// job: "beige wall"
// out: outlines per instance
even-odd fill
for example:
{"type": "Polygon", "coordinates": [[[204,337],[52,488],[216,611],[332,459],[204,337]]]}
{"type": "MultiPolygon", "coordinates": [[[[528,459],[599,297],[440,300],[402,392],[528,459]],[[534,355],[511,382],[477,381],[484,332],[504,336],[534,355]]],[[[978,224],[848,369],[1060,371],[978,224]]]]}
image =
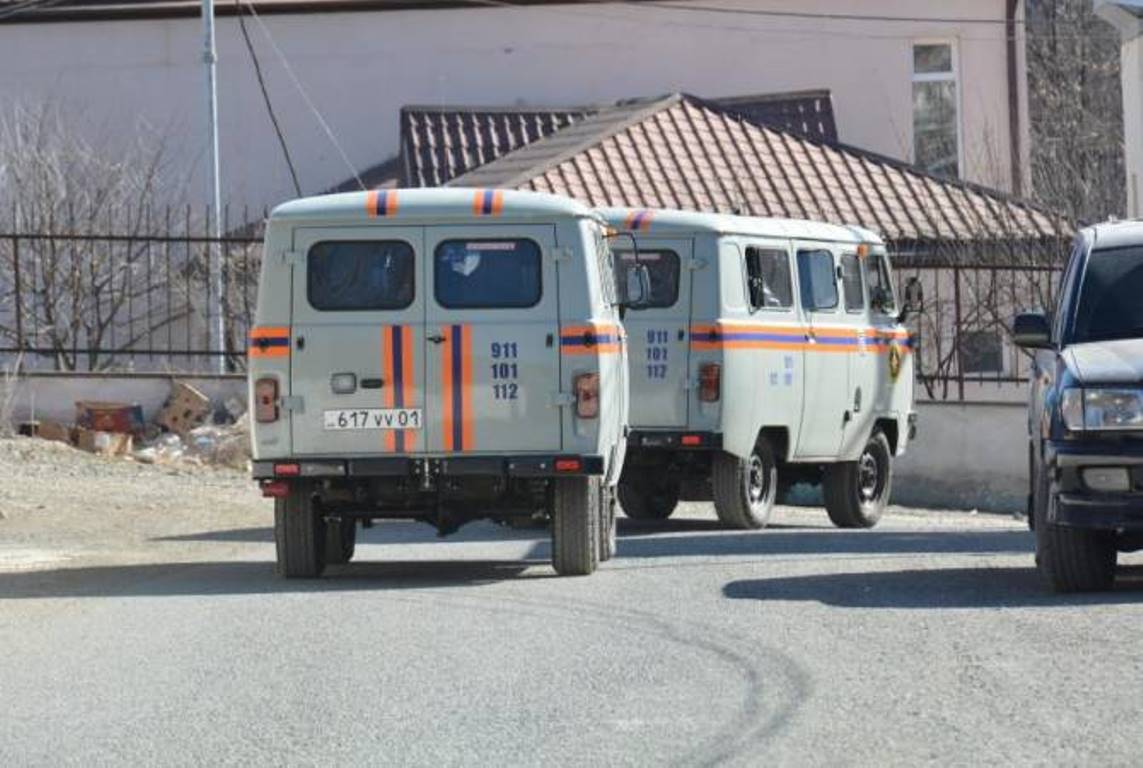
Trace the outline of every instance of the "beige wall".
{"type": "MultiPolygon", "coordinates": [[[[860,4],[860,14],[996,19],[997,24],[830,21],[677,11],[658,6],[606,5],[265,16],[264,20],[342,143],[353,165],[362,169],[392,156],[398,149],[398,108],[407,103],[575,104],[683,90],[703,97],[825,87],[832,90],[841,140],[907,161],[911,158],[911,44],[918,39],[951,39],[957,44],[963,164],[968,179],[1007,188],[1009,173],[1007,90],[1002,0],[963,0],[938,4],[913,0],[869,0],[860,4]]],[[[0,104],[51,100],[74,112],[77,125],[93,136],[120,136],[144,123],[166,136],[180,163],[197,174],[185,181],[197,196],[205,148],[199,19],[0,25],[0,104]]],[[[234,18],[224,17],[218,28],[223,195],[235,204],[270,205],[294,195],[234,18]]],[[[306,193],[315,193],[347,177],[348,170],[303,103],[255,22],[248,23],[306,193]]],[[[838,0],[705,0],[722,7],[853,13],[855,4],[838,0]]]]}
{"type": "Polygon", "coordinates": [[[1143,192],[1143,37],[1136,37],[1124,42],[1122,46],[1122,81],[1124,116],[1124,128],[1128,216],[1134,218],[1143,217],[1143,201],[1140,196],[1143,192]]]}

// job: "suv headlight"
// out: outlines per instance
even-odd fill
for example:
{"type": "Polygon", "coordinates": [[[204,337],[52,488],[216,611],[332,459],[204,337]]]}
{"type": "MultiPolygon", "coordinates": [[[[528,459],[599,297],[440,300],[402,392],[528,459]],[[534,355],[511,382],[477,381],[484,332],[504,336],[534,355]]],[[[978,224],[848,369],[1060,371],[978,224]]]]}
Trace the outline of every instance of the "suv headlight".
{"type": "Polygon", "coordinates": [[[1091,430],[1143,430],[1143,388],[1071,388],[1064,391],[1061,403],[1061,415],[1067,428],[1072,431],[1091,430]]]}

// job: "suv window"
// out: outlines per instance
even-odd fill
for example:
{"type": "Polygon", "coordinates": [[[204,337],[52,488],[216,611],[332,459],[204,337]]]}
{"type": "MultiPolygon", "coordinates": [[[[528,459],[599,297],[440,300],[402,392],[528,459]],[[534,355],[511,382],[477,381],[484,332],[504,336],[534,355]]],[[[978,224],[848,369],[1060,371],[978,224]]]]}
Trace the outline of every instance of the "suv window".
{"type": "Polygon", "coordinates": [[[1082,280],[1071,340],[1074,343],[1143,337],[1143,245],[1112,249],[1094,250],[1089,257],[1082,280]]]}
{"type": "Polygon", "coordinates": [[[788,253],[783,250],[746,247],[746,260],[749,300],[752,309],[772,308],[790,308],[793,304],[793,293],[788,253]]]}
{"type": "MultiPolygon", "coordinates": [[[[638,249],[639,263],[647,267],[651,288],[649,299],[644,305],[630,309],[666,308],[672,306],[678,301],[680,270],[680,259],[676,252],[664,249],[652,250],[638,249]]],[[[617,251],[617,269],[634,263],[635,257],[633,251],[617,251]]],[[[623,275],[619,276],[619,283],[623,283],[623,275]]]]}
{"type": "Polygon", "coordinates": [[[446,308],[522,308],[534,306],[541,299],[541,248],[533,241],[525,239],[508,239],[486,240],[456,239],[441,242],[434,252],[434,293],[438,304],[446,308]]]}
{"type": "Polygon", "coordinates": [[[856,254],[843,254],[840,259],[845,307],[847,312],[863,312],[865,308],[864,302],[862,278],[859,259],[856,254]]]}
{"type": "Polygon", "coordinates": [[[833,256],[829,250],[804,250],[798,252],[798,264],[801,300],[805,311],[829,310],[838,307],[838,290],[833,256]]]}
{"type": "Polygon", "coordinates": [[[872,253],[864,258],[865,270],[865,276],[870,298],[870,305],[876,310],[886,314],[896,314],[895,296],[889,273],[885,253],[872,253]]]}
{"type": "Polygon", "coordinates": [[[307,297],[311,306],[320,311],[398,310],[408,307],[414,300],[415,259],[412,245],[401,241],[327,241],[314,244],[307,253],[307,297]]]}

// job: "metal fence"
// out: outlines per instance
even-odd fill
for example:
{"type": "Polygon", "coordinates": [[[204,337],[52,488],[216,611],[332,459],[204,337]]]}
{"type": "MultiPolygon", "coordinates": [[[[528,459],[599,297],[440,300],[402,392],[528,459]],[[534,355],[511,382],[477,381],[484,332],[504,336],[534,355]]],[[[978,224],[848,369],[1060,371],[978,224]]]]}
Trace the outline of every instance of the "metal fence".
{"type": "Polygon", "coordinates": [[[25,369],[72,371],[217,371],[219,355],[224,358],[227,370],[244,370],[246,338],[254,310],[262,239],[257,232],[213,238],[209,236],[209,219],[193,216],[190,208],[177,212],[167,208],[160,217],[140,216],[129,220],[136,224],[130,231],[80,232],[0,232],[0,359],[21,355],[25,369]],[[222,274],[222,300],[218,302],[210,269],[216,253],[222,274]],[[226,330],[221,346],[211,333],[218,312],[222,313],[226,330]]]}
{"type": "MultiPolygon", "coordinates": [[[[140,230],[131,234],[0,232],[0,360],[22,352],[26,369],[74,371],[217,371],[217,357],[223,354],[228,370],[244,371],[246,338],[253,316],[261,254],[261,233],[256,230],[219,239],[209,238],[206,218],[195,219],[189,209],[178,214],[168,209],[157,222],[142,216],[140,230]],[[223,269],[223,312],[226,330],[222,352],[217,350],[209,331],[217,306],[210,277],[211,252],[217,247],[223,269]]],[[[1023,309],[1052,307],[1059,268],[1024,264],[994,264],[935,266],[901,258],[897,268],[898,296],[911,276],[921,281],[925,299],[921,311],[907,322],[914,336],[919,398],[964,400],[1019,396],[1028,376],[1030,357],[1011,342],[1009,328],[1012,315],[1023,309]]]]}
{"type": "Polygon", "coordinates": [[[1059,267],[1027,264],[982,264],[966,266],[899,265],[895,272],[900,296],[907,279],[917,277],[923,289],[924,301],[919,312],[908,320],[916,352],[915,369],[918,385],[917,397],[934,400],[962,400],[1015,399],[1023,398],[1031,364],[1031,356],[1013,343],[1010,332],[1012,317],[1021,310],[1053,308],[1060,276],[1059,267]]]}

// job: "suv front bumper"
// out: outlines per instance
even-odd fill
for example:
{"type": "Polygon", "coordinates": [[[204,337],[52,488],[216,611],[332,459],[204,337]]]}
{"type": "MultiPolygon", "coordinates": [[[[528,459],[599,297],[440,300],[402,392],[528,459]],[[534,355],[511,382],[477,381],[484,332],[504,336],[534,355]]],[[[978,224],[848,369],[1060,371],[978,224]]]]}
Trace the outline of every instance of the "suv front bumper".
{"type": "Polygon", "coordinates": [[[1097,530],[1143,531],[1143,447],[1138,444],[1115,444],[1106,446],[1054,444],[1051,460],[1055,470],[1059,493],[1048,522],[1061,526],[1097,530]],[[1116,491],[1097,490],[1092,488],[1085,477],[1085,470],[1126,469],[1128,476],[1128,489],[1116,491]]]}

